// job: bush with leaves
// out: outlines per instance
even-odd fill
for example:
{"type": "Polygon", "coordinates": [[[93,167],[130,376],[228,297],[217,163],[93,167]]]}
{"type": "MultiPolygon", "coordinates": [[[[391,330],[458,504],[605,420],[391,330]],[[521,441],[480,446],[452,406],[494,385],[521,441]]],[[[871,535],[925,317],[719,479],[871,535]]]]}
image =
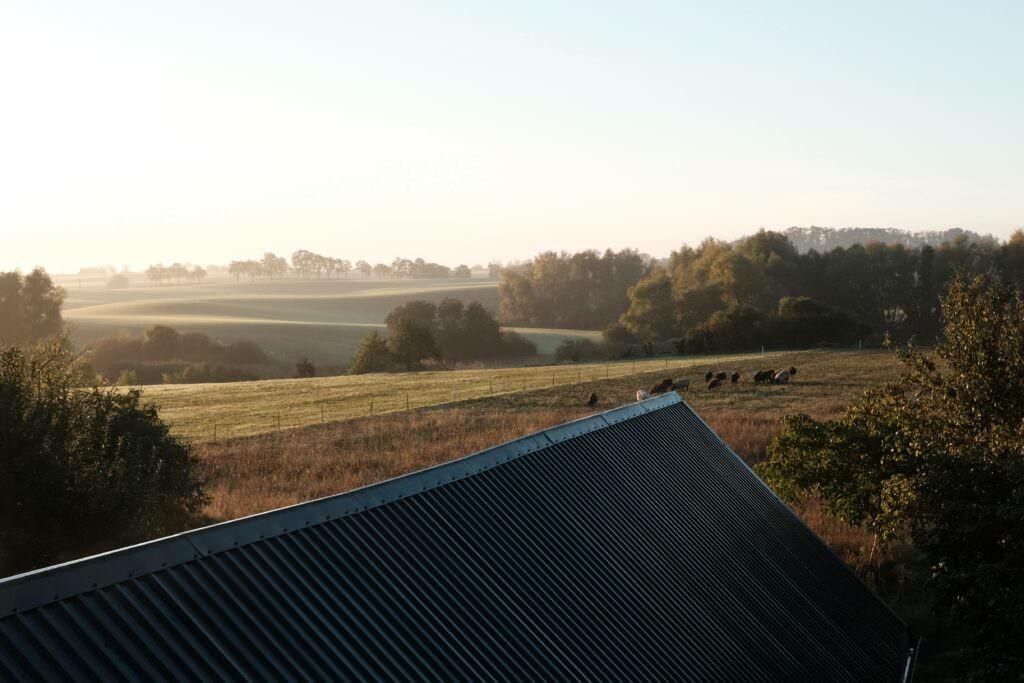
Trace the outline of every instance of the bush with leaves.
{"type": "Polygon", "coordinates": [[[63,329],[61,310],[66,294],[65,290],[55,285],[44,270],[38,268],[24,276],[18,272],[0,272],[0,343],[15,344],[25,343],[61,333],[63,329]]]}
{"type": "Polygon", "coordinates": [[[79,387],[80,369],[64,342],[56,341],[25,347],[0,347],[0,574],[9,574],[182,530],[206,502],[196,462],[185,445],[172,436],[152,406],[141,404],[139,392],[79,387]]]}
{"type": "Polygon", "coordinates": [[[555,359],[559,361],[570,361],[574,362],[607,359],[610,355],[606,347],[591,340],[587,339],[564,339],[555,350],[555,359]]]}
{"type": "Polygon", "coordinates": [[[407,319],[400,319],[390,332],[387,342],[393,357],[407,369],[411,370],[419,368],[422,360],[429,359],[439,360],[442,354],[438,348],[431,328],[407,319]]]}
{"type": "Polygon", "coordinates": [[[944,337],[932,356],[910,347],[897,350],[905,372],[898,382],[870,390],[839,419],[820,424],[803,415],[789,418],[781,435],[769,447],[769,458],[758,470],[780,495],[792,501],[817,493],[825,509],[848,522],[867,525],[884,542],[907,532],[929,566],[928,589],[939,617],[962,633],[961,657],[977,680],[1017,680],[1024,675],[1024,655],[1019,646],[1019,620],[1024,611],[1024,303],[1020,291],[985,275],[970,281],[956,277],[941,304],[944,337]]]}
{"type": "Polygon", "coordinates": [[[380,335],[376,330],[365,337],[355,352],[348,366],[348,373],[353,374],[362,374],[380,372],[389,372],[394,370],[396,361],[388,346],[386,338],[380,335]]]}

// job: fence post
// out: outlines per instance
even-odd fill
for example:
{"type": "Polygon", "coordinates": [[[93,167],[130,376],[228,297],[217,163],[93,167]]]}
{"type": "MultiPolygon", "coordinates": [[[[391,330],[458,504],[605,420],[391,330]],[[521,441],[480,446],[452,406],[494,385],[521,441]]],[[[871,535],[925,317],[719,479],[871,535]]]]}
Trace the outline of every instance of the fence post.
{"type": "Polygon", "coordinates": [[[523,383],[523,390],[525,391],[527,388],[527,381],[525,377],[524,376],[523,383]]]}
{"type": "Polygon", "coordinates": [[[370,400],[369,410],[369,414],[372,415],[373,413],[373,408],[374,400],[372,396],[370,400]]]}
{"type": "Polygon", "coordinates": [[[580,383],[581,381],[581,370],[582,369],[578,368],[578,372],[577,383],[580,383]]]}
{"type": "Polygon", "coordinates": [[[606,379],[609,378],[610,366],[606,364],[606,379]]]}
{"type": "Polygon", "coordinates": [[[321,423],[325,423],[325,409],[323,404],[322,403],[320,407],[321,419],[321,423]]]}
{"type": "Polygon", "coordinates": [[[494,393],[493,382],[493,378],[489,379],[489,383],[490,393],[492,394],[494,393]]]}
{"type": "Polygon", "coordinates": [[[636,374],[636,362],[634,359],[632,366],[632,374],[636,374]]]}
{"type": "Polygon", "coordinates": [[[555,375],[556,374],[552,373],[552,386],[555,386],[555,375]]]}
{"type": "Polygon", "coordinates": [[[406,410],[409,410],[410,404],[409,395],[410,394],[406,393],[406,410]]]}
{"type": "Polygon", "coordinates": [[[217,425],[218,424],[214,423],[213,428],[213,441],[216,442],[217,440],[217,425]]]}
{"type": "Polygon", "coordinates": [[[277,416],[277,431],[281,431],[281,417],[279,413],[277,416]]]}

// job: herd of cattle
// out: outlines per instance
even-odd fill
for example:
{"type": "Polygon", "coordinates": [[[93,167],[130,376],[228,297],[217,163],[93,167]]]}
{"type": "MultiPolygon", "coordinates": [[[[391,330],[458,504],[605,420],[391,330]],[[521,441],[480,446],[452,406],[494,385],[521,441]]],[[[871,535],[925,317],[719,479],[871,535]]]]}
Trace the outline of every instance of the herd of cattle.
{"type": "MultiPolygon", "coordinates": [[[[648,390],[640,389],[636,393],[637,400],[643,400],[652,396],[674,390],[687,391],[690,386],[690,381],[687,377],[677,380],[666,378],[648,390]]],[[[787,384],[797,373],[797,367],[780,370],[768,369],[755,373],[754,382],[758,384],[787,384]]],[[[704,375],[707,391],[716,390],[728,381],[732,384],[738,384],[742,373],[736,372],[729,374],[725,372],[709,372],[704,375]]]]}

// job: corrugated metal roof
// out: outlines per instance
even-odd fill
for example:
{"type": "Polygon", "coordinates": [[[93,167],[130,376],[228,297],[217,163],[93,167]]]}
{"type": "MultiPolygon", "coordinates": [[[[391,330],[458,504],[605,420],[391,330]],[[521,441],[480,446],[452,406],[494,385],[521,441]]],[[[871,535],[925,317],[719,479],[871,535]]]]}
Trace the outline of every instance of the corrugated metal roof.
{"type": "Polygon", "coordinates": [[[7,579],[0,583],[0,679],[184,680],[209,679],[339,680],[344,679],[858,681],[898,680],[907,660],[907,629],[674,393],[559,426],[449,463],[354,491],[7,579]]]}

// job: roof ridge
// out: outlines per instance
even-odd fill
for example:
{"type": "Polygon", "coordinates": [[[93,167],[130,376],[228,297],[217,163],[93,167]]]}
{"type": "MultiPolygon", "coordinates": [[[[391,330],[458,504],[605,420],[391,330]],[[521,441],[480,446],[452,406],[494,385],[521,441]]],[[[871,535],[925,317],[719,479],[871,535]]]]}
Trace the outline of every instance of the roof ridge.
{"type": "Polygon", "coordinates": [[[198,528],[11,576],[0,578],[0,617],[26,610],[234,548],[251,544],[361,512],[437,488],[493,468],[520,457],[589,432],[608,427],[641,414],[652,412],[683,402],[676,392],[670,392],[646,400],[621,406],[537,431],[459,458],[336,494],[198,528]]]}

